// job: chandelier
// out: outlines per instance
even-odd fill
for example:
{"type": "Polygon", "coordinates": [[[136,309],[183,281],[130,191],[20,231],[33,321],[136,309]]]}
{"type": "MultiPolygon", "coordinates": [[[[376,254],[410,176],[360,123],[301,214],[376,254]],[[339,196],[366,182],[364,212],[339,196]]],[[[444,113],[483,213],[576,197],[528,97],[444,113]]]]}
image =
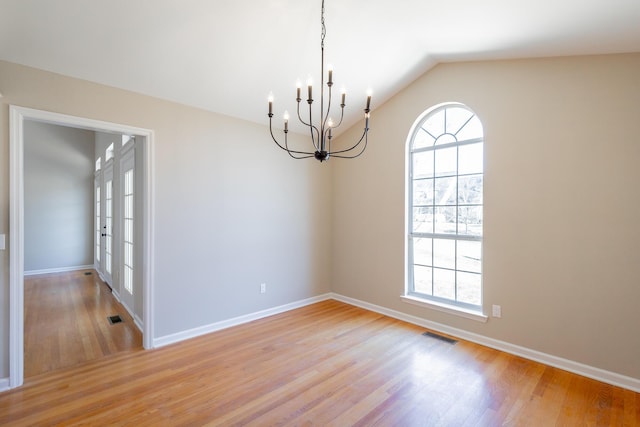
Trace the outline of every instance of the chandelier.
{"type": "Polygon", "coordinates": [[[366,148],[369,127],[371,92],[367,94],[366,106],[364,110],[364,130],[359,140],[349,148],[333,151],[331,147],[332,130],[341,126],[344,114],[346,92],[343,88],[341,92],[340,117],[336,124],[330,117],[332,98],[333,76],[333,69],[328,66],[327,93],[327,103],[325,111],[325,99],[324,78],[325,69],[324,62],[324,41],[326,34],[326,30],[324,14],[325,10],[324,0],[322,0],[321,15],[321,44],[320,117],[320,121],[314,125],[312,108],[313,100],[313,92],[311,78],[307,83],[308,122],[302,116],[300,105],[301,101],[301,82],[297,82],[297,115],[300,122],[309,129],[313,151],[300,151],[289,148],[287,136],[289,131],[289,114],[285,110],[284,117],[284,144],[280,144],[274,135],[272,126],[273,110],[273,94],[269,95],[268,101],[269,105],[269,125],[271,137],[277,145],[295,159],[314,158],[322,162],[327,160],[331,157],[342,158],[355,158],[361,155],[366,148]]]}

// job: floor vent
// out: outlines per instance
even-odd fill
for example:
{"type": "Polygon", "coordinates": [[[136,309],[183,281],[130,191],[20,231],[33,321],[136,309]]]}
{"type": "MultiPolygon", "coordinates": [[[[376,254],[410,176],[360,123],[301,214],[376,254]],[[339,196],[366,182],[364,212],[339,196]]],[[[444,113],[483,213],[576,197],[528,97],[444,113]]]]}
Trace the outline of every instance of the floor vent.
{"type": "Polygon", "coordinates": [[[84,275],[87,276],[92,275],[92,272],[85,272],[84,275]]]}
{"type": "Polygon", "coordinates": [[[115,316],[110,316],[108,317],[109,323],[113,325],[114,324],[123,322],[122,317],[121,319],[120,315],[113,315],[115,316]]]}
{"type": "Polygon", "coordinates": [[[456,344],[458,341],[454,339],[440,335],[430,332],[426,332],[421,335],[437,339],[450,344],[456,344]]]}

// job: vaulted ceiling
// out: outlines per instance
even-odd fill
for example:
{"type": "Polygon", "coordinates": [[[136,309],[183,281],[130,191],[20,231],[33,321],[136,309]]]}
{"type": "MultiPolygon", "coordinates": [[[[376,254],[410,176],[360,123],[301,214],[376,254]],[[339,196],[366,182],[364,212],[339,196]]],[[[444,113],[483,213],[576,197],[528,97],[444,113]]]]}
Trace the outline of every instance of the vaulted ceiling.
{"type": "MultiPolygon", "coordinates": [[[[260,123],[267,124],[267,97],[270,91],[275,95],[274,113],[295,110],[295,83],[298,78],[304,83],[309,75],[314,79],[316,91],[320,78],[320,0],[0,0],[0,59],[30,66],[137,92],[260,123]]],[[[400,0],[326,0],[325,15],[327,32],[325,42],[326,62],[333,65],[334,90],[346,87],[348,122],[353,123],[362,113],[367,88],[373,89],[373,109],[438,62],[631,52],[640,52],[640,0],[634,0],[400,0]]]]}

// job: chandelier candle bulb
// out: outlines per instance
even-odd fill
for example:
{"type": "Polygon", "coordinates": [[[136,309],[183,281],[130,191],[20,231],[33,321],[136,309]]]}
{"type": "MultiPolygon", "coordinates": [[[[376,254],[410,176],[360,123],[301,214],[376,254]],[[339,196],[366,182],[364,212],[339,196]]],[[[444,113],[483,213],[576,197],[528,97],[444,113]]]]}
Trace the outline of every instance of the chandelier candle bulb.
{"type": "Polygon", "coordinates": [[[333,82],[332,81],[332,75],[333,69],[332,65],[328,65],[328,83],[327,81],[328,86],[331,86],[333,82]]]}
{"type": "Polygon", "coordinates": [[[341,107],[344,107],[345,105],[346,89],[343,87],[341,91],[341,107]]]}
{"type": "Polygon", "coordinates": [[[272,108],[273,100],[274,98],[272,93],[270,93],[268,97],[269,112],[269,116],[271,117],[273,113],[272,112],[272,108]]]}
{"type": "Polygon", "coordinates": [[[297,94],[297,98],[296,98],[299,103],[300,99],[301,91],[301,83],[299,80],[296,82],[297,94]]]}
{"type": "Polygon", "coordinates": [[[288,132],[288,127],[289,115],[288,111],[285,111],[283,118],[284,118],[284,131],[285,133],[288,132]]]}

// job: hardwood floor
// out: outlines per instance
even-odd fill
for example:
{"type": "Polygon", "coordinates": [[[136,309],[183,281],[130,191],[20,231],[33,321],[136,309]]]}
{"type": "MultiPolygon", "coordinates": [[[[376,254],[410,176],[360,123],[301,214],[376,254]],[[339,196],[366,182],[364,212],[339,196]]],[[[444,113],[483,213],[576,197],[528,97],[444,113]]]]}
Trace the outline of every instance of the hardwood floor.
{"type": "Polygon", "coordinates": [[[131,349],[142,348],[142,337],[128,313],[114,297],[108,287],[93,270],[89,270],[26,277],[24,284],[25,299],[24,352],[25,378],[131,349]],[[106,317],[119,314],[124,322],[111,325],[106,317]]]}
{"type": "Polygon", "coordinates": [[[564,426],[604,425],[631,426],[640,424],[640,394],[602,383],[468,342],[461,341],[454,345],[423,335],[423,328],[335,301],[327,301],[155,350],[123,352],[83,364],[28,378],[23,387],[0,394],[0,425],[194,425],[201,425],[392,426],[493,426],[497,425],[564,426]]]}

